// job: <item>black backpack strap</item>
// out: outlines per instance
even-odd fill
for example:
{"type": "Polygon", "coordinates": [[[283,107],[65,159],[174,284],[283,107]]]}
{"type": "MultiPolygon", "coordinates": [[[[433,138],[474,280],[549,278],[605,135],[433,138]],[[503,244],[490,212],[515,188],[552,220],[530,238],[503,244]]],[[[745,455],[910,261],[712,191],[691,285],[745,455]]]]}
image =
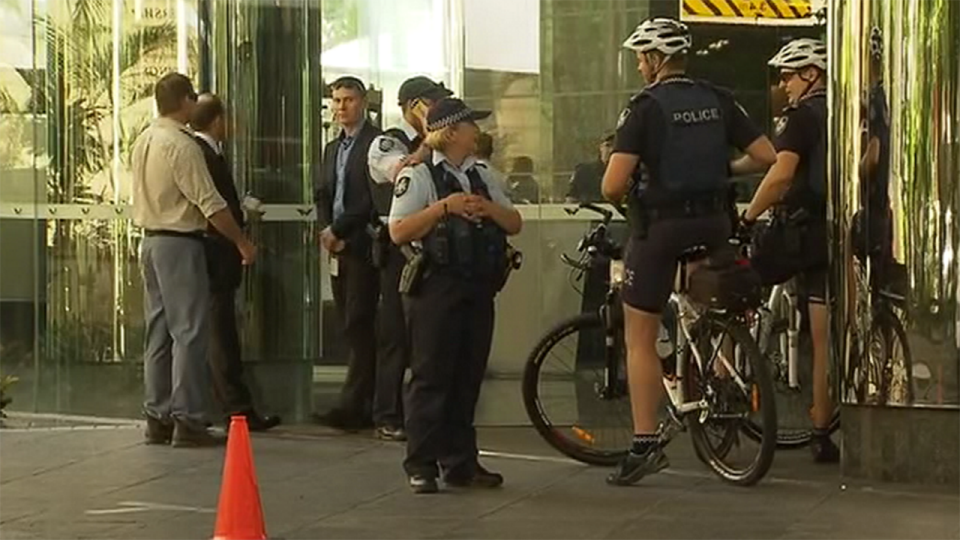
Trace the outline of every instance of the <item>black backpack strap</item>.
{"type": "Polygon", "coordinates": [[[417,149],[414,146],[414,142],[410,140],[406,134],[402,129],[394,127],[384,131],[383,134],[392,138],[396,139],[405,145],[409,153],[411,153],[417,149]]]}

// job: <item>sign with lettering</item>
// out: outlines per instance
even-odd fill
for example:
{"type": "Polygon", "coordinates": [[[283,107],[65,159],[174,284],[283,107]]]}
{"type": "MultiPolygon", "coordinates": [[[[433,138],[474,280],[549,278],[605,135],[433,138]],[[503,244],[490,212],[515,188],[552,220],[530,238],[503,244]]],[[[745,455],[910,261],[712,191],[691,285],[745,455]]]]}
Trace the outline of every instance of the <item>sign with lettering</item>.
{"type": "Polygon", "coordinates": [[[822,14],[827,0],[681,0],[681,20],[689,22],[764,25],[814,25],[819,23],[818,16],[822,14]]]}

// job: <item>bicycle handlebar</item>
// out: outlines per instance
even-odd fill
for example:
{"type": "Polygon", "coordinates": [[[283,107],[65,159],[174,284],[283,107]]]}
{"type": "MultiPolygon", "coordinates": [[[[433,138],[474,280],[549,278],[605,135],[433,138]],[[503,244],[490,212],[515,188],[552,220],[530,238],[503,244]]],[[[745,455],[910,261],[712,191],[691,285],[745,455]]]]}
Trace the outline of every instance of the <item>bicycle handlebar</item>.
{"type": "MultiPolygon", "coordinates": [[[[611,223],[613,216],[613,212],[595,203],[579,203],[575,208],[566,208],[565,210],[568,215],[576,215],[581,209],[590,211],[600,215],[603,219],[602,220],[605,225],[611,223]]],[[[611,205],[622,217],[626,217],[626,213],[620,204],[613,204],[611,205]]]]}

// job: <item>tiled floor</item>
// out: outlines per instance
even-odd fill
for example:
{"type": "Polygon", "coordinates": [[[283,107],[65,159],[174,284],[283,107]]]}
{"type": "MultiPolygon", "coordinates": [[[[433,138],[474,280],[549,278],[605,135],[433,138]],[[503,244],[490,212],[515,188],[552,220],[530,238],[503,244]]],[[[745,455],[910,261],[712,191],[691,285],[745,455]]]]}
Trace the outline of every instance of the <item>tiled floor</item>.
{"type": "MultiPolygon", "coordinates": [[[[445,493],[433,496],[413,496],[407,489],[399,465],[403,448],[374,441],[369,434],[345,436],[310,427],[293,427],[254,438],[254,453],[268,530],[272,538],[659,538],[960,538],[960,495],[956,490],[907,488],[900,486],[842,485],[837,468],[812,466],[806,452],[780,453],[767,481],[751,489],[730,487],[713,478],[693,456],[687,440],[678,440],[669,448],[674,467],[634,488],[610,488],[603,483],[606,471],[563,460],[527,429],[492,429],[481,432],[482,447],[510,458],[484,456],[487,465],[506,474],[507,486],[495,491],[445,493]]],[[[0,538],[211,538],[213,530],[223,456],[223,450],[182,450],[141,445],[137,426],[102,426],[95,429],[59,427],[0,430],[0,538]]]]}

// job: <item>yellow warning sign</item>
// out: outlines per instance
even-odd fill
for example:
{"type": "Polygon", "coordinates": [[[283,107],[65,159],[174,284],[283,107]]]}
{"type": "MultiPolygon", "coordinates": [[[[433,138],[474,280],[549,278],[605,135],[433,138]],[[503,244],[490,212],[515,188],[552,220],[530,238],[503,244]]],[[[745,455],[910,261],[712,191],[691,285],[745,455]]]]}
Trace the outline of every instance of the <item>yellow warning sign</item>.
{"type": "Polygon", "coordinates": [[[681,19],[690,22],[699,22],[766,25],[799,25],[816,24],[816,5],[824,2],[816,0],[681,0],[681,19]]]}

